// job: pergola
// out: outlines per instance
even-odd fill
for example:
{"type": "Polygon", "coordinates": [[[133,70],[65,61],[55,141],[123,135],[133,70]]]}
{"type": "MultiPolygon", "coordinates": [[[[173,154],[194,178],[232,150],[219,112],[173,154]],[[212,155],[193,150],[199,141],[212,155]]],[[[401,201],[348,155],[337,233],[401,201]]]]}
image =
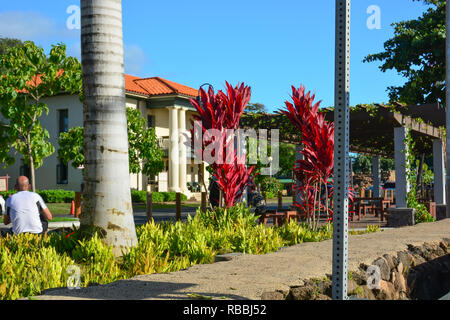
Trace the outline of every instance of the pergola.
{"type": "MultiPolygon", "coordinates": [[[[394,158],[396,166],[396,208],[402,208],[406,207],[407,194],[409,190],[405,165],[407,147],[405,143],[406,133],[409,128],[415,145],[413,152],[417,154],[433,154],[434,163],[435,183],[434,189],[436,205],[445,204],[444,169],[444,146],[443,142],[444,136],[443,131],[440,127],[445,123],[445,111],[437,103],[419,106],[404,106],[398,103],[390,106],[378,104],[371,106],[358,106],[350,109],[350,152],[358,153],[373,156],[374,197],[381,197],[380,157],[394,158]]],[[[245,130],[259,128],[270,129],[279,129],[280,142],[294,144],[300,149],[302,144],[301,135],[290,123],[286,117],[280,113],[270,114],[264,113],[262,114],[244,115],[241,120],[240,127],[245,130]]],[[[322,110],[327,121],[334,122],[334,110],[328,108],[322,110]]]]}

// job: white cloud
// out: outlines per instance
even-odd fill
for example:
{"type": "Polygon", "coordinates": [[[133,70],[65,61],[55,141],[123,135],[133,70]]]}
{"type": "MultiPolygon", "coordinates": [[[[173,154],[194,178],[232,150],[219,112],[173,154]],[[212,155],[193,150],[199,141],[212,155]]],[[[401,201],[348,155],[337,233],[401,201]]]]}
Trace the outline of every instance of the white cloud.
{"type": "Polygon", "coordinates": [[[144,66],[147,61],[147,57],[145,53],[141,47],[137,45],[124,45],[124,56],[125,72],[129,74],[135,75],[139,75],[142,71],[144,66]]]}
{"type": "Polygon", "coordinates": [[[65,24],[58,24],[52,19],[44,16],[37,12],[9,11],[0,13],[0,36],[2,37],[17,38],[23,41],[28,40],[35,41],[56,39],[54,40],[61,41],[66,40],[66,38],[79,36],[79,32],[68,30],[65,24]]]}

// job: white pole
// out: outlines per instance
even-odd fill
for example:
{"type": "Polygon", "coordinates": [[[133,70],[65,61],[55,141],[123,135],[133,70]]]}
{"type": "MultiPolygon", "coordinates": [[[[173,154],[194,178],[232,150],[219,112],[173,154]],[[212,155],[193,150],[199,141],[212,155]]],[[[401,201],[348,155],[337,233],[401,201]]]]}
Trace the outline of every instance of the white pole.
{"type": "Polygon", "coordinates": [[[333,237],[333,254],[332,295],[334,300],[347,300],[348,254],[348,226],[349,158],[349,103],[350,81],[350,16],[351,0],[336,0],[336,36],[335,59],[335,103],[334,122],[335,126],[334,171],[334,204],[333,237]]]}

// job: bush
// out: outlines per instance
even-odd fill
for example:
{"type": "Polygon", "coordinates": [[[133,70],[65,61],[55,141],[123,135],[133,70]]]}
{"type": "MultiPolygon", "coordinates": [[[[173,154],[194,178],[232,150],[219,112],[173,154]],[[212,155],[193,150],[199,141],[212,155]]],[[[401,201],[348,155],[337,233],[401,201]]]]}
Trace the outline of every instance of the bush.
{"type": "Polygon", "coordinates": [[[104,284],[142,274],[161,273],[178,271],[200,263],[212,263],[216,254],[235,252],[254,254],[264,254],[278,250],[279,248],[304,242],[320,241],[332,238],[332,228],[327,225],[315,232],[306,225],[301,225],[293,221],[280,227],[269,227],[257,224],[257,217],[241,204],[231,208],[217,209],[203,213],[198,211],[196,217],[189,216],[187,223],[159,223],[152,222],[136,227],[138,244],[120,259],[115,259],[110,248],[103,243],[99,236],[95,235],[89,239],[83,239],[78,229],[70,235],[62,234],[53,234],[48,236],[24,235],[0,238],[0,299],[14,299],[36,295],[49,288],[66,287],[71,266],[76,266],[81,270],[80,286],[87,286],[94,283],[104,284]]]}
{"type": "MultiPolygon", "coordinates": [[[[36,190],[36,193],[39,194],[46,203],[71,203],[75,198],[75,192],[73,191],[61,190],[36,190]]],[[[0,193],[5,199],[11,195],[16,193],[18,191],[12,190],[9,191],[1,192],[0,193]]]]}
{"type": "Polygon", "coordinates": [[[261,190],[262,192],[266,192],[267,195],[274,195],[274,197],[277,197],[278,193],[282,190],[283,186],[279,180],[273,177],[265,177],[262,181],[261,186],[261,190]]]}
{"type": "MultiPolygon", "coordinates": [[[[174,202],[176,199],[176,193],[174,192],[152,192],[152,202],[155,203],[170,202],[174,202]]],[[[145,191],[131,190],[132,201],[135,203],[146,203],[147,199],[147,192],[145,191]]],[[[182,193],[181,198],[182,202],[187,200],[187,196],[183,194],[182,193]]]]}

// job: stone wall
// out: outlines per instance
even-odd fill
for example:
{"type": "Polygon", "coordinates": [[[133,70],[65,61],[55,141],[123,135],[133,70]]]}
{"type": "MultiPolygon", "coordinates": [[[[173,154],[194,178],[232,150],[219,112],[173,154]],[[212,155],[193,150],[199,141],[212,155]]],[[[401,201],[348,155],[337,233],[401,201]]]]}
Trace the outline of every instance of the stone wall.
{"type": "MultiPolygon", "coordinates": [[[[407,249],[398,252],[394,255],[386,254],[374,260],[372,264],[379,267],[381,275],[379,289],[369,289],[367,282],[369,276],[367,272],[369,265],[361,264],[358,270],[349,272],[348,289],[348,295],[357,298],[376,300],[436,300],[442,297],[450,291],[450,239],[446,238],[441,241],[425,243],[421,246],[408,245],[407,249]]],[[[332,285],[330,274],[321,279],[306,279],[299,286],[291,287],[289,291],[266,292],[261,296],[262,300],[330,300],[332,285]]]]}

